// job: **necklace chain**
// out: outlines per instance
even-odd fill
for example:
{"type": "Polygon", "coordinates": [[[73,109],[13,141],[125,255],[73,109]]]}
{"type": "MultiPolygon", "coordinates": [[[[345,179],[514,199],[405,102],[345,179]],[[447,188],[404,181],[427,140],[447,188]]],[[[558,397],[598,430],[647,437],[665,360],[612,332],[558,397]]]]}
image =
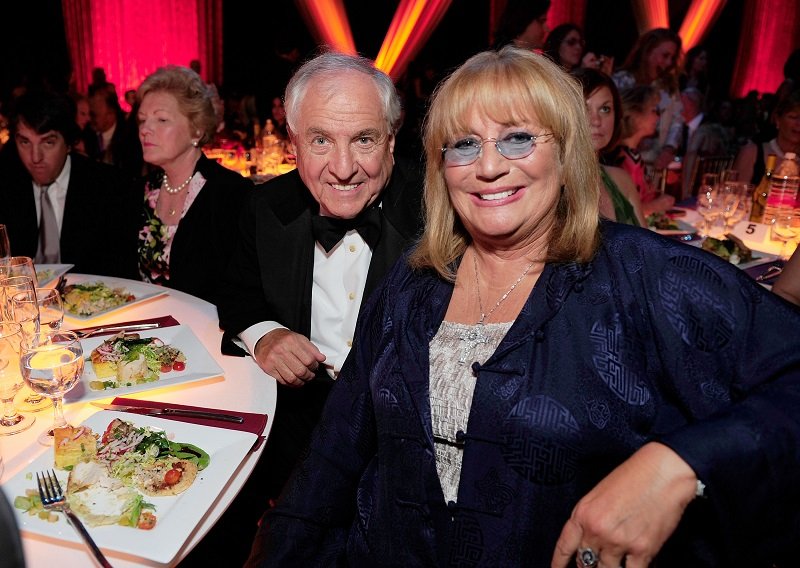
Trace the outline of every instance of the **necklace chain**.
{"type": "Polygon", "coordinates": [[[476,323],[476,325],[483,325],[485,322],[492,314],[507,298],[521,282],[533,266],[534,262],[529,263],[520,276],[504,294],[498,300],[488,313],[484,313],[480,292],[480,287],[478,275],[477,255],[473,253],[473,261],[475,274],[476,288],[476,293],[478,298],[480,313],[480,318],[476,323]]]}
{"type": "Polygon", "coordinates": [[[168,176],[165,172],[163,180],[163,187],[165,191],[169,194],[173,195],[178,193],[187,186],[194,176],[194,172],[182,183],[176,187],[172,187],[169,183],[168,176]]]}

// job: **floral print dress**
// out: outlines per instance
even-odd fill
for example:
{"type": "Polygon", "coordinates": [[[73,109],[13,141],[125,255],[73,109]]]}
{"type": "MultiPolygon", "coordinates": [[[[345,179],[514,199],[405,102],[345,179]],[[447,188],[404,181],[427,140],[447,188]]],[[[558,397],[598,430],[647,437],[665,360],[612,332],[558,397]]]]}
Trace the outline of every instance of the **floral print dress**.
{"type": "MultiPolygon", "coordinates": [[[[145,185],[144,196],[145,224],[139,233],[139,242],[138,251],[140,276],[146,282],[162,285],[167,285],[170,278],[169,270],[171,246],[180,221],[173,225],[163,223],[156,213],[156,206],[161,189],[161,177],[156,177],[154,182],[148,181],[145,185]]],[[[207,180],[197,171],[189,184],[188,194],[184,202],[181,220],[186,214],[207,180]]]]}

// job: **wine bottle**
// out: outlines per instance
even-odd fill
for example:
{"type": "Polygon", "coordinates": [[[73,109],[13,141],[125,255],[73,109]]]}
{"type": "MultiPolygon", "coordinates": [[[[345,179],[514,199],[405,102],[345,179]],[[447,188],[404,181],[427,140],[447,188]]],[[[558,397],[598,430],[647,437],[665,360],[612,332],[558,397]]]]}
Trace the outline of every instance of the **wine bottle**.
{"type": "Polygon", "coordinates": [[[751,222],[762,223],[764,219],[764,212],[771,185],[771,178],[777,159],[776,154],[769,154],[766,159],[764,176],[753,192],[752,205],[751,213],[749,218],[751,222]]]}

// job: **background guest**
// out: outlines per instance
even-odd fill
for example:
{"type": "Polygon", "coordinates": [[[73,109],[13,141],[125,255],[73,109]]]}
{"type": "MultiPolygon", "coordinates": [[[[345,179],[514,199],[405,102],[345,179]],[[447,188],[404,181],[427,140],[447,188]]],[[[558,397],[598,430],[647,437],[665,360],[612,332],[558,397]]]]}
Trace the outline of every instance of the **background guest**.
{"type": "Polygon", "coordinates": [[[656,136],[643,140],[639,149],[646,163],[651,163],[658,169],[666,168],[673,159],[681,141],[683,123],[676,70],[681,48],[681,37],[667,28],[655,28],[641,35],[631,50],[621,69],[613,74],[613,78],[621,92],[636,85],[652,85],[657,88],[660,96],[659,107],[660,116],[656,136]]]}
{"type": "Polygon", "coordinates": [[[646,230],[598,220],[599,169],[592,150],[582,92],[553,62],[529,51],[510,47],[473,56],[438,88],[426,121],[426,228],[417,247],[397,264],[363,309],[354,344],[306,455],[275,508],[264,517],[249,566],[378,566],[390,561],[397,566],[648,566],[770,566],[778,554],[795,550],[800,521],[797,472],[800,467],[800,335],[785,332],[800,327],[800,312],[718,257],[646,230]]]}
{"type": "Polygon", "coordinates": [[[13,255],[30,256],[38,263],[72,263],[75,272],[136,278],[136,234],[140,210],[137,192],[131,181],[116,169],[70,151],[78,132],[75,120],[75,107],[69,96],[56,93],[30,90],[15,102],[11,118],[12,136],[16,144],[7,144],[0,162],[0,193],[3,197],[3,206],[0,210],[0,222],[7,226],[13,255]]]}
{"type": "Polygon", "coordinates": [[[547,13],[550,7],[550,0],[508,0],[505,8],[499,19],[497,27],[494,31],[494,47],[498,48],[508,44],[512,44],[519,47],[533,50],[542,48],[549,29],[547,25],[547,13]]]}
{"type": "Polygon", "coordinates": [[[125,114],[121,108],[115,91],[108,89],[98,89],[89,98],[91,125],[97,138],[96,153],[90,156],[101,162],[113,165],[121,170],[134,179],[138,179],[143,173],[143,162],[141,154],[141,148],[135,138],[135,132],[126,121],[125,114]]]}
{"type": "MultiPolygon", "coordinates": [[[[620,134],[621,106],[618,92],[611,78],[603,72],[590,68],[582,69],[578,68],[573,74],[581,84],[587,108],[592,144],[598,157],[614,145],[620,134]]],[[[637,226],[645,226],[646,222],[641,210],[640,198],[636,186],[628,173],[619,167],[607,165],[601,165],[600,213],[608,219],[637,226]]]]}
{"type": "Polygon", "coordinates": [[[653,86],[641,85],[621,91],[622,117],[620,139],[612,151],[606,154],[603,161],[620,167],[628,173],[635,183],[641,202],[642,212],[646,216],[656,212],[667,211],[674,203],[674,197],[660,193],[646,174],[645,164],[638,150],[641,140],[655,133],[659,117],[659,94],[653,86]]]}
{"type": "Polygon", "coordinates": [[[549,33],[545,41],[543,53],[549,57],[555,62],[563,67],[566,71],[570,71],[580,66],[584,54],[585,42],[583,34],[580,28],[576,24],[566,23],[558,26],[549,33]]]}
{"type": "Polygon", "coordinates": [[[708,60],[708,52],[704,45],[696,45],[687,51],[684,61],[683,67],[679,75],[679,87],[682,92],[688,88],[696,88],[705,98],[709,95],[708,60]]]}
{"type": "Polygon", "coordinates": [[[201,149],[213,136],[216,125],[216,117],[210,95],[197,74],[186,67],[168,66],[159,69],[144,80],[137,92],[139,132],[145,162],[158,168],[144,182],[145,223],[139,234],[139,272],[144,280],[178,289],[216,304],[219,299],[221,277],[228,261],[239,243],[237,224],[240,210],[252,186],[251,181],[205,157],[201,149]]]}
{"type": "Polygon", "coordinates": [[[254,503],[262,503],[261,513],[270,498],[276,499],[295,463],[304,450],[336,376],[351,347],[356,320],[361,305],[420,230],[421,181],[418,172],[394,156],[395,134],[400,118],[400,100],[392,80],[368,59],[335,53],[323,53],[300,67],[288,84],[284,98],[289,133],[297,153],[297,170],[270,180],[257,190],[242,216],[242,241],[226,274],[228,295],[219,305],[220,323],[228,340],[238,334],[262,369],[278,381],[277,409],[267,446],[248,490],[244,491],[238,521],[251,520],[242,530],[254,534],[257,518],[253,518],[254,503]]]}
{"type": "Polygon", "coordinates": [[[772,139],[766,142],[758,143],[751,141],[741,148],[737,155],[733,166],[739,173],[740,180],[758,184],[763,176],[765,169],[765,157],[769,154],[775,154],[778,158],[775,169],[779,168],[785,154],[790,151],[800,155],[800,89],[792,92],[779,102],[774,111],[772,119],[777,129],[777,135],[772,139]]]}
{"type": "Polygon", "coordinates": [[[734,141],[729,138],[729,132],[717,119],[715,113],[704,112],[705,98],[702,92],[694,87],[687,87],[682,91],[681,96],[683,111],[685,139],[683,143],[683,195],[687,196],[692,195],[694,188],[689,186],[698,181],[693,178],[695,164],[698,156],[733,156],[734,141]]]}

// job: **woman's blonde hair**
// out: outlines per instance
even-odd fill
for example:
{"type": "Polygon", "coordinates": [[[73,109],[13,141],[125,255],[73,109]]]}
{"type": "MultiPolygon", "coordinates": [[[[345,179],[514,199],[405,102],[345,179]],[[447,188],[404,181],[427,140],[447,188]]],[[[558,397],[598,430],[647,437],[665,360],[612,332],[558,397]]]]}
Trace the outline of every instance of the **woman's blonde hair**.
{"type": "Polygon", "coordinates": [[[177,101],[180,111],[188,118],[191,128],[199,133],[198,146],[201,147],[211,141],[216,130],[217,120],[210,92],[204,82],[196,72],[186,67],[169,65],[158,69],[146,78],[137,90],[137,102],[141,103],[145,95],[152,92],[165,92],[174,96],[177,101]]]}
{"type": "Polygon", "coordinates": [[[562,191],[556,207],[556,221],[552,231],[546,261],[551,262],[575,261],[584,263],[592,258],[598,243],[599,188],[601,184],[598,161],[591,142],[582,90],[575,80],[547,58],[526,50],[508,46],[498,51],[485,51],[470,58],[437,87],[424,126],[426,165],[424,198],[426,227],[420,241],[410,257],[410,265],[417,269],[431,268],[450,281],[455,279],[455,262],[466,250],[471,238],[459,220],[451,203],[444,175],[443,146],[470,132],[469,118],[474,110],[496,122],[510,125],[534,121],[553,134],[553,143],[558,145],[557,157],[562,177],[562,191]]]}

